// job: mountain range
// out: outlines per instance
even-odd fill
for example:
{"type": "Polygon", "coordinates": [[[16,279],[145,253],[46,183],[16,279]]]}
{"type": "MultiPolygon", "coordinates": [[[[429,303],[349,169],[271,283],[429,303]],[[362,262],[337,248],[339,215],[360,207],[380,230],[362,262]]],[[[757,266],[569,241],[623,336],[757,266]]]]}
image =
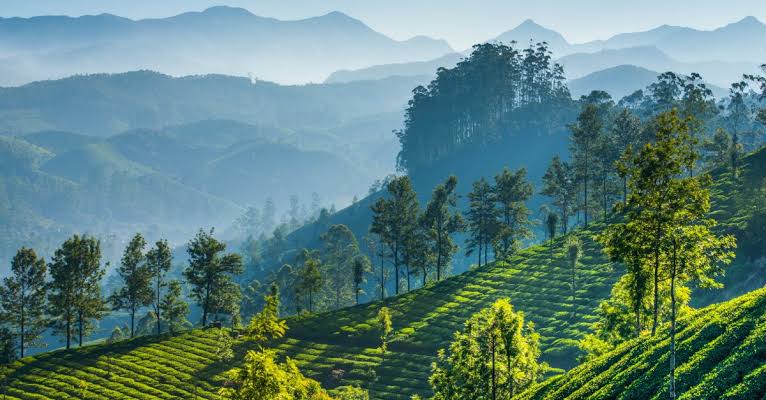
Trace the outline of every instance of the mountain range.
{"type": "Polygon", "coordinates": [[[59,78],[76,74],[115,72],[149,69],[176,76],[214,73],[243,76],[284,83],[322,82],[332,71],[347,68],[356,69],[377,64],[433,59],[454,51],[446,42],[425,37],[416,37],[403,41],[393,40],[373,30],[361,22],[340,12],[296,21],[284,21],[257,16],[243,9],[219,6],[200,12],[190,12],[167,18],[134,20],[107,14],[77,17],[57,16],[0,19],[0,86],[16,85],[38,80],[59,78]]]}
{"type": "MultiPolygon", "coordinates": [[[[711,83],[724,87],[741,78],[742,73],[753,73],[766,57],[766,26],[754,17],[747,17],[739,21],[714,30],[706,31],[680,27],[664,26],[642,32],[618,34],[608,40],[574,44],[568,42],[560,33],[542,26],[529,19],[518,26],[493,38],[487,42],[517,43],[518,48],[532,43],[547,42],[556,60],[564,66],[568,79],[573,80],[598,71],[623,65],[630,65],[660,72],[671,71],[688,74],[697,71],[711,83]]],[[[469,49],[462,52],[450,54],[428,61],[373,66],[361,69],[336,71],[328,77],[327,82],[345,82],[367,79],[378,79],[389,76],[434,74],[435,66],[450,68],[471,51],[469,49]]]]}

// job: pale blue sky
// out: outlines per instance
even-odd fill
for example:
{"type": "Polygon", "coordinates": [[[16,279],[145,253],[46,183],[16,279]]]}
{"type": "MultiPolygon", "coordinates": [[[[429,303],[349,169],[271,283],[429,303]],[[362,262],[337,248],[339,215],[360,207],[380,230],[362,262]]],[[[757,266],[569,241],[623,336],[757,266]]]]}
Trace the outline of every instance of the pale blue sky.
{"type": "Polygon", "coordinates": [[[201,10],[213,5],[228,5],[246,8],[255,14],[283,19],[299,19],[338,10],[360,19],[375,29],[397,39],[404,39],[417,35],[426,35],[448,40],[454,48],[463,49],[474,43],[495,36],[528,18],[560,32],[570,41],[579,42],[606,38],[615,33],[644,30],[663,24],[680,25],[704,29],[714,28],[752,15],[766,22],[766,0],[525,0],[246,0],[0,0],[0,16],[71,15],[95,14],[106,12],[133,18],[164,17],[187,11],[201,10]]]}

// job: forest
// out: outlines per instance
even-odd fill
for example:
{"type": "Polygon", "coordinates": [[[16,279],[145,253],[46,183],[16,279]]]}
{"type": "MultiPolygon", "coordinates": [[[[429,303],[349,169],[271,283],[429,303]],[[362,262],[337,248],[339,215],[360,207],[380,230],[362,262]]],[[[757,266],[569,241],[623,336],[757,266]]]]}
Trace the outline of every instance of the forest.
{"type": "MultiPolygon", "coordinates": [[[[227,230],[201,224],[181,245],[174,244],[182,229],[162,233],[173,220],[130,231],[128,241],[104,241],[87,228],[64,234],[62,228],[36,246],[18,245],[0,284],[0,395],[9,399],[279,399],[279,400],[752,399],[766,395],[766,64],[744,74],[720,97],[702,74],[663,71],[648,85],[616,99],[604,89],[572,98],[564,67],[546,42],[477,43],[454,66],[438,68],[429,84],[417,85],[414,80],[390,80],[414,88],[402,110],[403,126],[390,133],[400,146],[394,172],[374,181],[362,199],[356,195],[340,210],[314,191],[328,188],[299,184],[302,174],[336,178],[352,164],[342,154],[364,145],[332,146],[320,158],[302,133],[322,113],[323,98],[337,112],[316,127],[343,126],[348,121],[339,115],[347,111],[353,119],[377,114],[345,109],[327,88],[267,86],[289,102],[300,99],[294,114],[249,111],[248,119],[289,119],[295,126],[290,141],[282,140],[278,128],[207,120],[227,143],[210,150],[210,139],[183,122],[204,108],[205,118],[220,114],[214,101],[194,105],[150,130],[137,129],[76,144],[76,150],[96,148],[110,162],[100,162],[70,187],[69,177],[53,177],[48,162],[66,142],[50,132],[0,140],[17,157],[2,164],[10,188],[36,188],[40,179],[60,184],[56,193],[78,193],[80,184],[92,194],[70,197],[59,212],[88,207],[107,181],[149,207],[161,198],[141,194],[177,187],[175,209],[216,209],[234,221],[227,230]],[[306,162],[302,168],[271,181],[253,167],[290,169],[266,157],[280,149],[306,162]],[[264,187],[281,187],[277,202],[258,188],[238,189],[263,177],[264,187]],[[96,175],[104,165],[129,164],[131,172],[96,175]],[[140,171],[159,180],[132,191],[140,171]],[[229,162],[242,174],[214,173],[214,165],[229,162]],[[268,149],[238,158],[238,150],[263,145],[268,149]]],[[[388,94],[386,83],[359,83],[334,88],[350,98],[354,90],[388,94]]],[[[142,79],[171,85],[180,94],[185,83],[145,72],[142,79]]],[[[173,205],[137,214],[136,219],[173,212],[173,205]]],[[[83,125],[92,128],[123,126],[125,121],[101,121],[83,125]]],[[[28,243],[8,224],[8,244],[28,243]]],[[[119,212],[112,207],[91,215],[89,221],[119,212]]],[[[270,95],[262,94],[242,101],[252,106],[270,95]]],[[[0,101],[23,101],[0,91],[0,101]]],[[[0,178],[0,194],[12,198],[0,178]]],[[[186,215],[188,225],[205,219],[186,215]]],[[[246,97],[253,93],[230,81],[246,97]]],[[[345,182],[360,179],[349,170],[345,182]]],[[[35,189],[17,196],[34,197],[35,189]]]]}

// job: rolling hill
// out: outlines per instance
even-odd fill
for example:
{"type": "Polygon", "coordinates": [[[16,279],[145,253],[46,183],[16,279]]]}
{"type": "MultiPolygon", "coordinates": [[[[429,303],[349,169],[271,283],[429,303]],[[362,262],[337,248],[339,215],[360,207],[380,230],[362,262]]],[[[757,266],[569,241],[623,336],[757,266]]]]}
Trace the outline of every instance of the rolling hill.
{"type": "Polygon", "coordinates": [[[18,87],[0,88],[0,134],[21,134],[49,130],[73,132],[99,137],[106,137],[134,129],[162,129],[168,126],[190,124],[206,120],[231,120],[261,126],[271,126],[280,129],[331,129],[356,120],[390,112],[401,113],[410,97],[412,89],[420,83],[420,78],[396,77],[378,81],[292,86],[285,86],[263,81],[255,82],[246,78],[218,75],[190,76],[178,78],[150,71],[134,71],[129,73],[82,75],[57,80],[36,82],[18,87]]]}
{"type": "Polygon", "coordinates": [[[421,36],[398,42],[373,30],[360,21],[339,12],[295,21],[285,21],[253,15],[245,9],[219,6],[199,12],[190,12],[166,18],[134,20],[106,14],[77,17],[49,16],[26,18],[0,18],[0,57],[3,61],[0,71],[0,86],[17,85],[39,80],[60,78],[74,74],[109,73],[149,69],[176,76],[214,73],[241,76],[251,75],[266,80],[291,84],[323,81],[331,72],[341,69],[356,69],[379,64],[433,59],[453,51],[446,42],[421,36]]]}

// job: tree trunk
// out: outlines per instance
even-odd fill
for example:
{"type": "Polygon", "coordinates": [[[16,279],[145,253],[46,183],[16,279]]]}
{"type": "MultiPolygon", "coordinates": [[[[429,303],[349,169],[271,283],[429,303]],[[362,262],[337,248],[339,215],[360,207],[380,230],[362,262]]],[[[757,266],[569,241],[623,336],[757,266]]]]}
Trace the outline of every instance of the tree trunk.
{"type": "Polygon", "coordinates": [[[608,204],[607,185],[608,175],[604,173],[602,185],[603,197],[604,218],[604,222],[606,223],[608,219],[608,204]]]}
{"type": "Polygon", "coordinates": [[[671,331],[670,354],[670,370],[669,391],[670,399],[676,399],[675,376],[675,366],[676,362],[675,357],[675,340],[676,308],[675,285],[676,276],[677,272],[676,267],[677,263],[676,250],[677,247],[675,239],[673,242],[673,254],[671,280],[671,331]]]}
{"type": "Polygon", "coordinates": [[[586,151],[585,163],[586,167],[585,169],[584,184],[584,224],[587,229],[588,225],[588,170],[588,156],[586,151]]]}
{"type": "Polygon", "coordinates": [[[395,294],[398,295],[399,293],[399,270],[398,251],[394,251],[394,258],[395,278],[395,294]]]}
{"type": "Polygon", "coordinates": [[[84,320],[84,318],[82,312],[80,312],[78,316],[78,324],[79,322],[78,331],[78,339],[79,337],[78,343],[78,347],[82,347],[83,341],[84,320]]]}
{"type": "Polygon", "coordinates": [[[659,247],[660,239],[660,234],[661,236],[659,225],[657,231],[657,239],[654,251],[655,253],[654,277],[653,282],[654,297],[653,306],[653,322],[651,335],[654,336],[658,325],[659,299],[659,275],[660,253],[659,247]]]}
{"type": "Polygon", "coordinates": [[[492,400],[496,400],[497,396],[496,395],[496,381],[495,350],[495,340],[494,336],[491,337],[492,359],[492,378],[491,376],[492,382],[491,381],[492,389],[492,400]]]}
{"type": "Polygon", "coordinates": [[[380,279],[381,285],[381,291],[380,295],[382,301],[385,297],[385,266],[383,258],[381,254],[381,262],[380,266],[381,272],[381,281],[380,279]]]}
{"type": "Polygon", "coordinates": [[[71,347],[71,319],[72,321],[71,315],[69,311],[67,311],[65,316],[66,318],[66,348],[68,351],[71,347]]]}
{"type": "Polygon", "coordinates": [[[478,253],[478,266],[481,267],[482,253],[482,240],[479,240],[478,253]]]}
{"type": "Polygon", "coordinates": [[[161,291],[160,293],[161,287],[161,283],[159,278],[158,276],[157,282],[156,303],[155,312],[156,310],[157,324],[156,322],[157,330],[157,335],[161,335],[161,313],[160,304],[161,298],[160,300],[161,291]]]}
{"type": "Polygon", "coordinates": [[[130,317],[131,324],[130,337],[131,339],[134,338],[134,329],[135,311],[135,307],[134,307],[132,308],[131,309],[131,319],[130,317]]]}
{"type": "MultiPolygon", "coordinates": [[[[442,250],[442,246],[441,229],[440,229],[437,235],[437,261],[436,265],[437,269],[437,273],[436,282],[440,281],[441,277],[441,268],[442,250]]],[[[424,276],[424,287],[425,285],[425,274],[424,276]]]]}
{"type": "MultiPolygon", "coordinates": [[[[20,313],[20,354],[21,358],[24,358],[25,346],[25,331],[26,323],[25,312],[25,308],[26,308],[24,295],[22,294],[21,304],[20,313]]],[[[22,293],[25,291],[22,289],[22,293]]]]}

